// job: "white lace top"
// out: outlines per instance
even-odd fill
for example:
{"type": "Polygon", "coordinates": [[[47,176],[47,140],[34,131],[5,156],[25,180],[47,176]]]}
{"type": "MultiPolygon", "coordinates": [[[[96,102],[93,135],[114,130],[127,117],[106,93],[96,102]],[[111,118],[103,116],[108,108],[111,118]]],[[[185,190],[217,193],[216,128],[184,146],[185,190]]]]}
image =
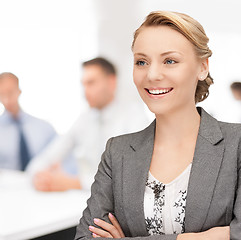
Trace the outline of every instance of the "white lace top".
{"type": "Polygon", "coordinates": [[[149,235],[166,234],[178,234],[184,232],[185,213],[187,190],[188,184],[192,163],[190,163],[188,167],[176,178],[171,182],[167,184],[164,184],[153,177],[149,170],[148,180],[147,178],[144,199],[144,209],[146,225],[147,230],[149,235]]]}

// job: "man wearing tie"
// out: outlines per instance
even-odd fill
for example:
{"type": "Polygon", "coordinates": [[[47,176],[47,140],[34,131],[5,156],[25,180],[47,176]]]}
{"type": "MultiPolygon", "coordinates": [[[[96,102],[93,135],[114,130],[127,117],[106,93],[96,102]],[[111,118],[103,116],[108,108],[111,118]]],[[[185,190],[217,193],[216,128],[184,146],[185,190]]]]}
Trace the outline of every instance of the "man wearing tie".
{"type": "Polygon", "coordinates": [[[31,116],[23,111],[20,106],[18,100],[21,93],[19,86],[19,80],[14,74],[6,72],[1,74],[0,75],[0,101],[3,105],[5,109],[4,113],[0,117],[0,168],[24,171],[30,160],[32,158],[37,154],[55,137],[56,133],[52,126],[48,123],[44,121],[31,116]]]}

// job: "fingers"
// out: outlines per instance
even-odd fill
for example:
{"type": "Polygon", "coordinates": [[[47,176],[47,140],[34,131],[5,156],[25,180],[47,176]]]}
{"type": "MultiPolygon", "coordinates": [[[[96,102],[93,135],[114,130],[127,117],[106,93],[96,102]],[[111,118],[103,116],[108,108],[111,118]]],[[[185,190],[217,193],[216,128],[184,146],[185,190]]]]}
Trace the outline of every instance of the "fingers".
{"type": "Polygon", "coordinates": [[[100,237],[100,236],[94,233],[91,235],[95,238],[100,237]]]}
{"type": "Polygon", "coordinates": [[[44,191],[48,192],[55,191],[64,191],[65,189],[65,180],[63,175],[58,173],[58,172],[43,171],[38,173],[34,176],[33,182],[36,189],[40,191],[44,191]]]}
{"type": "Polygon", "coordinates": [[[61,171],[50,171],[46,170],[48,171],[43,171],[36,174],[33,179],[33,183],[35,188],[40,191],[49,191],[47,192],[54,191],[64,191],[70,189],[80,189],[81,187],[78,178],[70,176],[61,171]]]}
{"type": "Polygon", "coordinates": [[[89,226],[89,230],[94,234],[92,234],[94,238],[100,237],[109,238],[121,238],[125,237],[120,225],[115,217],[114,217],[110,212],[108,216],[112,224],[106,222],[100,219],[94,218],[94,223],[98,226],[102,228],[102,229],[92,226],[89,226]]]}
{"type": "Polygon", "coordinates": [[[50,189],[49,182],[50,184],[49,180],[50,182],[49,174],[47,172],[43,171],[38,173],[34,176],[33,181],[33,183],[35,188],[40,191],[48,191],[50,190],[49,187],[50,189]]]}
{"type": "Polygon", "coordinates": [[[116,228],[118,231],[121,237],[121,238],[125,237],[125,236],[122,230],[120,225],[117,220],[114,216],[114,214],[113,216],[110,212],[108,215],[108,216],[110,220],[114,227],[116,227],[116,228]]]}
{"type": "Polygon", "coordinates": [[[61,170],[61,166],[60,162],[56,162],[54,163],[50,166],[48,170],[51,171],[61,171],[62,169],[61,170]]]}
{"type": "Polygon", "coordinates": [[[110,233],[111,234],[113,238],[120,238],[120,234],[116,227],[111,224],[108,223],[100,219],[96,219],[95,217],[94,222],[94,223],[110,233]]]}
{"type": "Polygon", "coordinates": [[[90,230],[94,230],[94,232],[92,231],[94,233],[103,237],[107,237],[107,235],[112,237],[115,238],[121,238],[121,235],[116,227],[111,224],[108,223],[100,219],[95,218],[94,221],[95,224],[103,229],[103,230],[96,228],[95,228],[91,226],[90,229],[90,230]]]}
{"type": "Polygon", "coordinates": [[[109,238],[113,238],[113,236],[108,232],[98,228],[91,226],[89,226],[89,230],[93,233],[93,237],[98,237],[96,236],[100,237],[109,238]]]}
{"type": "Polygon", "coordinates": [[[63,191],[67,190],[67,184],[69,179],[67,179],[65,175],[63,173],[59,172],[56,171],[55,173],[54,171],[50,173],[51,178],[50,179],[50,190],[53,191],[63,191]]]}

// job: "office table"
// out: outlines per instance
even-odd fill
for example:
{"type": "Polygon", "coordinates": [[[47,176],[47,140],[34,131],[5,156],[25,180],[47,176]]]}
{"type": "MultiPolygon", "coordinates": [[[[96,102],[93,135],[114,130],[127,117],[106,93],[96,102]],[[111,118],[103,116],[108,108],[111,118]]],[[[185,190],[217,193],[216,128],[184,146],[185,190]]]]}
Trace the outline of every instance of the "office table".
{"type": "Polygon", "coordinates": [[[0,240],[24,240],[41,236],[54,232],[73,227],[77,225],[84,209],[85,209],[87,200],[91,193],[78,190],[72,190],[64,192],[53,192],[49,193],[36,191],[31,184],[30,177],[26,174],[21,172],[2,170],[0,168],[0,240]]]}

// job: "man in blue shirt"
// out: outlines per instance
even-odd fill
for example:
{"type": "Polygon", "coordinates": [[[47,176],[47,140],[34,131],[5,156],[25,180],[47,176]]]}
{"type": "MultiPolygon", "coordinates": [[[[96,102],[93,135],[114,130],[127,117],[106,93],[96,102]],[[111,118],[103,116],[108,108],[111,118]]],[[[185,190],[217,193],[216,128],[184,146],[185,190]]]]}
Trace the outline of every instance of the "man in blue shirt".
{"type": "Polygon", "coordinates": [[[50,124],[44,121],[29,115],[21,109],[18,101],[21,91],[19,87],[19,79],[13,74],[8,72],[0,74],[0,101],[5,108],[5,112],[0,117],[0,168],[24,171],[30,160],[32,158],[37,154],[56,136],[56,132],[50,124]]]}

